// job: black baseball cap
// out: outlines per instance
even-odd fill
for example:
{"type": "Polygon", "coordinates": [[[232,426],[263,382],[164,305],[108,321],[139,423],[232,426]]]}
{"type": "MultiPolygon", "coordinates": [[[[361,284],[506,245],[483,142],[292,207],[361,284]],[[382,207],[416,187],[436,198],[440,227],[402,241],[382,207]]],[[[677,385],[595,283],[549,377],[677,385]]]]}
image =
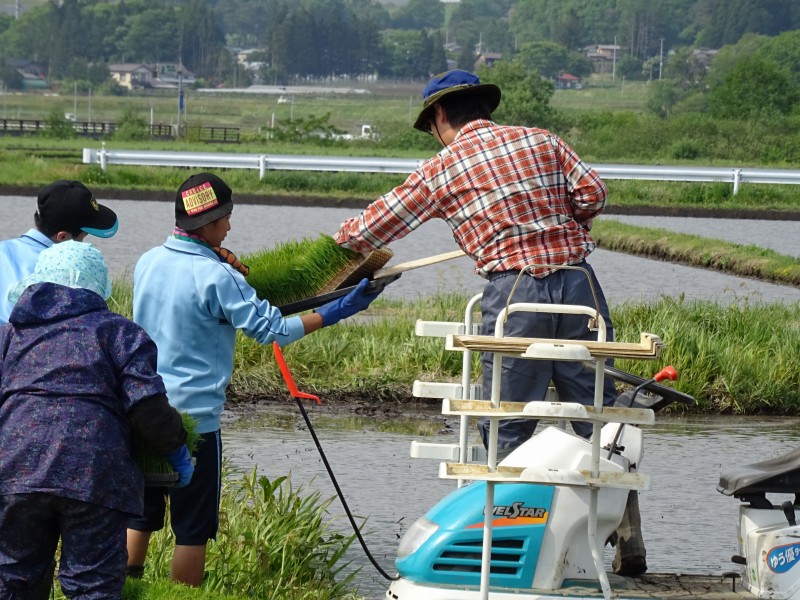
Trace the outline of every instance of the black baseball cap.
{"type": "Polygon", "coordinates": [[[58,180],[40,190],[37,200],[37,209],[40,219],[50,227],[57,230],[74,232],[79,230],[98,237],[107,238],[112,237],[118,230],[118,220],[115,212],[105,206],[98,204],[90,190],[80,182],[71,180],[58,180]]]}
{"type": "Polygon", "coordinates": [[[232,190],[222,179],[210,173],[198,173],[185,180],[178,190],[175,201],[175,214],[176,224],[183,229],[189,231],[196,229],[221,218],[231,213],[233,208],[232,190]]]}

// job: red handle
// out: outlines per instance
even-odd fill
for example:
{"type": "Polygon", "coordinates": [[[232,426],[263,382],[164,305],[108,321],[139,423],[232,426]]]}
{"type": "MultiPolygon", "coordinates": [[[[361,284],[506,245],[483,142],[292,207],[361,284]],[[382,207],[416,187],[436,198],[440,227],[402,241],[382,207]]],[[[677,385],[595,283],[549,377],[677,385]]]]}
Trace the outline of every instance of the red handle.
{"type": "Polygon", "coordinates": [[[678,379],[678,375],[675,369],[671,366],[665,367],[654,376],[653,379],[658,382],[668,379],[674,381],[678,379]]]}
{"type": "Polygon", "coordinates": [[[276,360],[285,382],[286,383],[292,397],[314,400],[319,404],[321,404],[321,400],[317,396],[299,391],[299,390],[290,372],[287,364],[280,348],[277,342],[273,342],[273,346],[276,360]]]}

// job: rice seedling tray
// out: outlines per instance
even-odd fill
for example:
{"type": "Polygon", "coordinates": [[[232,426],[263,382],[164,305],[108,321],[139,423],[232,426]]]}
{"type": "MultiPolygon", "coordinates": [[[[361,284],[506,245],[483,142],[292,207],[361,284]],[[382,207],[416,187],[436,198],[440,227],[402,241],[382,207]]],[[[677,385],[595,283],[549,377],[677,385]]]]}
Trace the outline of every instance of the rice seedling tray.
{"type": "Polygon", "coordinates": [[[376,249],[364,255],[337,245],[331,236],[322,234],[316,238],[307,238],[289,241],[244,257],[243,261],[250,269],[247,280],[259,297],[280,308],[304,302],[301,306],[313,308],[315,304],[314,299],[327,293],[339,293],[334,298],[346,294],[348,289],[356,285],[364,278],[375,279],[372,274],[386,264],[394,254],[387,248],[376,249]]]}
{"type": "MultiPolygon", "coordinates": [[[[286,304],[278,307],[284,317],[316,308],[338,298],[345,296],[356,288],[358,284],[345,287],[341,287],[328,292],[304,299],[286,304]]],[[[373,293],[382,291],[386,286],[400,277],[402,273],[397,273],[375,279],[370,282],[365,289],[367,293],[373,293]]]]}

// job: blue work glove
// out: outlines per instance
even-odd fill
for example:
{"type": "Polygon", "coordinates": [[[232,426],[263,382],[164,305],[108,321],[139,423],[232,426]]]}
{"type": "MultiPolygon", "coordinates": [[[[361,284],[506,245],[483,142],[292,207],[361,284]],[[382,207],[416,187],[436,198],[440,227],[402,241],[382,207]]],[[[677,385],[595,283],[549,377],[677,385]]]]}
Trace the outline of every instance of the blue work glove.
{"type": "Polygon", "coordinates": [[[369,283],[368,279],[364,278],[359,283],[355,289],[345,296],[318,307],[315,312],[321,315],[323,320],[323,326],[327,327],[366,309],[373,300],[379,296],[382,290],[371,293],[365,293],[364,290],[369,283]]]}
{"type": "Polygon", "coordinates": [[[189,484],[193,474],[194,466],[191,455],[185,443],[179,449],[172,452],[166,456],[168,462],[179,475],[178,481],[174,487],[183,487],[189,484]]]}

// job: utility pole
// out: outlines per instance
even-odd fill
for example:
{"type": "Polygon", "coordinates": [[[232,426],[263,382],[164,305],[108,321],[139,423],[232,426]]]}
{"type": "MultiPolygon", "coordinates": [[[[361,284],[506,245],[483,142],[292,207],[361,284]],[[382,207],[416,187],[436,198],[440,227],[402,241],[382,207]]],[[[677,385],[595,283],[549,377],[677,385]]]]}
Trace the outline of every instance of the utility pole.
{"type": "Polygon", "coordinates": [[[663,56],[663,38],[661,38],[660,41],[660,48],[659,69],[659,82],[662,78],[663,56]]]}
{"type": "Polygon", "coordinates": [[[616,60],[617,38],[618,37],[614,36],[613,52],[612,67],[612,82],[615,82],[616,60]]]}
{"type": "Polygon", "coordinates": [[[184,107],[184,91],[182,85],[182,64],[179,60],[178,70],[179,68],[178,87],[178,110],[177,119],[176,138],[179,138],[181,135],[181,126],[182,118],[184,107]]]}

